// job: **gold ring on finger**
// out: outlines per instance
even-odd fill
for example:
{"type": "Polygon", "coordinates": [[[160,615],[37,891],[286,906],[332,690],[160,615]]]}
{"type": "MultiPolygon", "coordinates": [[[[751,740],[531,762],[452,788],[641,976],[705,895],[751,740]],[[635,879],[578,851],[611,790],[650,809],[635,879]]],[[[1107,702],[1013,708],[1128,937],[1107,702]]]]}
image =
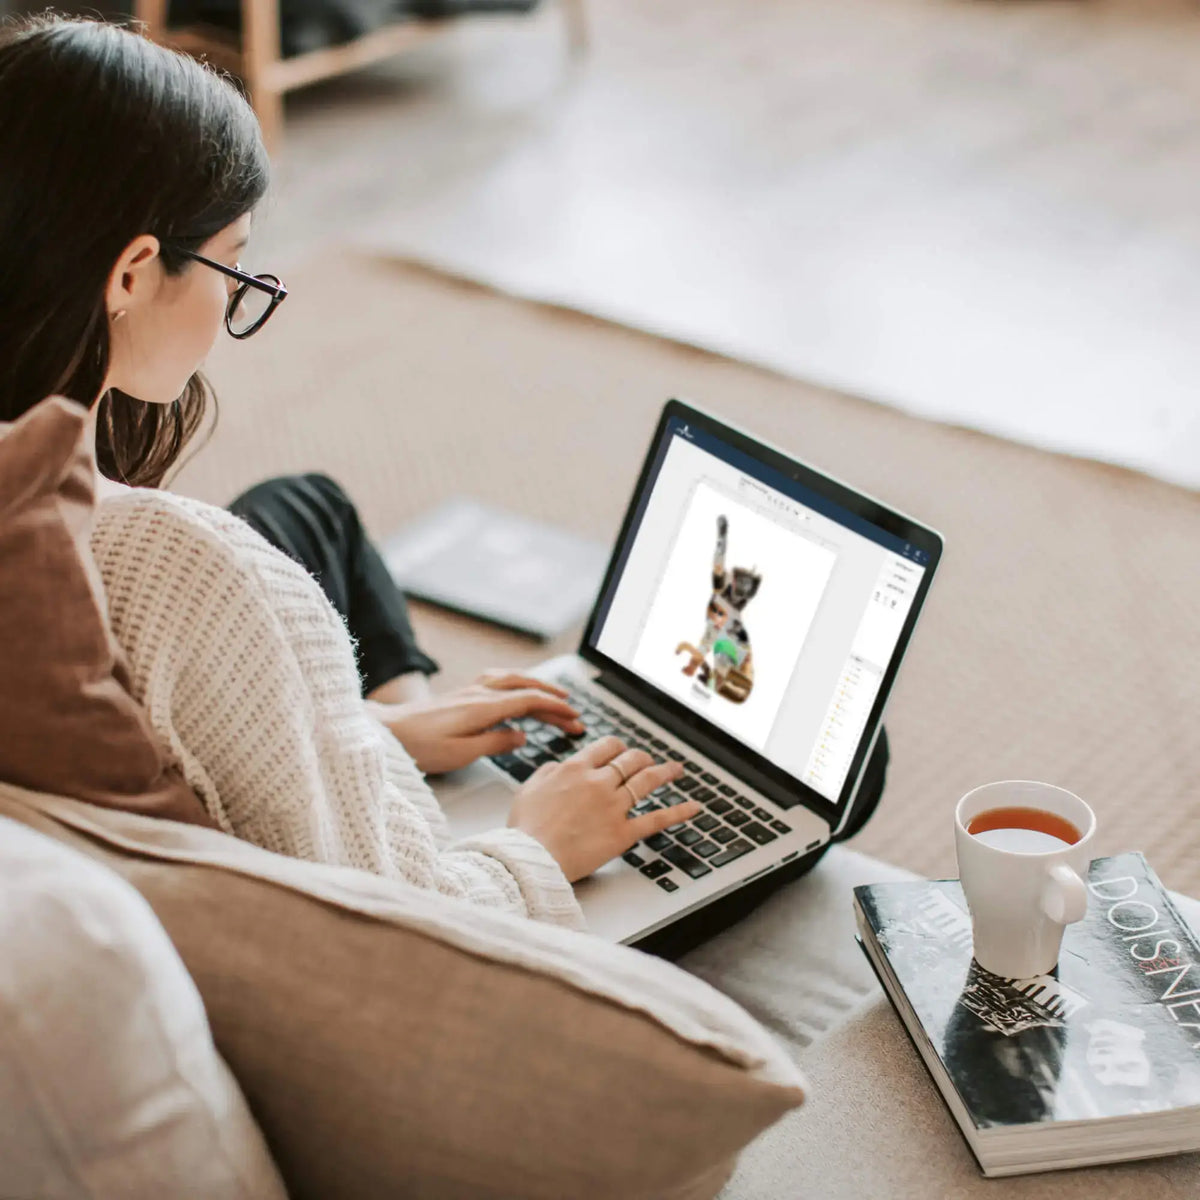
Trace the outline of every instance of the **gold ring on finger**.
{"type": "Polygon", "coordinates": [[[640,801],[627,781],[624,779],[622,785],[628,793],[631,799],[631,806],[637,805],[640,801]]]}
{"type": "Polygon", "coordinates": [[[622,784],[626,784],[628,778],[616,760],[615,759],[609,761],[606,765],[613,768],[619,776],[622,784]]]}

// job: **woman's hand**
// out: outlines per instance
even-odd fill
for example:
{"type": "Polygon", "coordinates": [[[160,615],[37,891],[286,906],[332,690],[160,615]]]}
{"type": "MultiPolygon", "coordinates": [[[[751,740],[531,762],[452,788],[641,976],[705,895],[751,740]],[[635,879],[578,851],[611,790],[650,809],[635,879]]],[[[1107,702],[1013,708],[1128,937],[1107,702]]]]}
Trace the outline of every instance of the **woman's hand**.
{"type": "Polygon", "coordinates": [[[542,765],[518,790],[507,822],[538,840],[558,862],[569,881],[575,882],[644,839],[701,811],[701,804],[691,800],[629,819],[627,810],[655,790],[674,781],[684,772],[680,762],[656,763],[647,752],[627,749],[617,737],[605,737],[591,744],[566,761],[542,765]]]}
{"type": "Polygon", "coordinates": [[[497,726],[503,722],[530,715],[574,735],[584,732],[576,710],[566,701],[567,692],[551,683],[509,672],[489,671],[472,684],[449,693],[403,704],[375,706],[376,715],[396,735],[422,772],[436,774],[458,769],[481,757],[510,752],[525,743],[522,731],[497,726]]]}

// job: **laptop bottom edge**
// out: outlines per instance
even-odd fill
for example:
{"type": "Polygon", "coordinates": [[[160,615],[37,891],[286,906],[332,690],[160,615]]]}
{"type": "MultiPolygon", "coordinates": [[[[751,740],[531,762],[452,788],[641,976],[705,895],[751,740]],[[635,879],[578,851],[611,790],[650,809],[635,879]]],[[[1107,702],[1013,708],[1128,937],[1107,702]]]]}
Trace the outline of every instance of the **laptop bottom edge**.
{"type": "Polygon", "coordinates": [[[827,842],[819,847],[730,891],[683,915],[667,925],[626,943],[634,948],[668,960],[674,961],[747,917],[775,892],[807,873],[818,863],[832,843],[827,842]]]}

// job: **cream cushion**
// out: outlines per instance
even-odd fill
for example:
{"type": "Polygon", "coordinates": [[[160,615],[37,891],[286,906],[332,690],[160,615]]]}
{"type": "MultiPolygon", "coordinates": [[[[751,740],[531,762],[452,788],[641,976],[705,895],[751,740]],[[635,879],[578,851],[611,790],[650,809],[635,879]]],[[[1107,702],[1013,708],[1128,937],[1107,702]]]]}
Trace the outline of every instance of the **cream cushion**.
{"type": "Polygon", "coordinates": [[[188,1194],[212,1200],[285,1200],[284,1188],[239,1089],[215,1049],[198,992],[150,908],[134,888],[87,857],[31,829],[0,817],[0,1196],[46,1200],[154,1200],[188,1194]]]}
{"type": "Polygon", "coordinates": [[[105,863],[142,893],[167,931],[204,998],[215,1041],[246,1094],[294,1200],[393,1197],[711,1197],[720,1190],[741,1147],[803,1099],[799,1073],[777,1043],[732,1001],[670,964],[591,937],[466,904],[353,870],[298,862],[206,830],[0,786],[0,811],[105,863]]]}

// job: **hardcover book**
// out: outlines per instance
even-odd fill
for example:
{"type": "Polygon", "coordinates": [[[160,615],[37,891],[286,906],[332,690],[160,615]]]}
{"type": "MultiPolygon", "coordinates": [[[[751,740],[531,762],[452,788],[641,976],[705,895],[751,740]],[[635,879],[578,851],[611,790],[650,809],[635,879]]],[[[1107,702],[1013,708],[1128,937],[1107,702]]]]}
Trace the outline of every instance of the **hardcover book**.
{"type": "Polygon", "coordinates": [[[985,1174],[1000,1175],[1078,1166],[1200,1149],[1200,943],[1141,854],[1130,853],[1093,861],[1088,877],[1089,907],[1084,920],[1066,929],[1058,966],[1052,974],[1024,980],[1005,979],[981,969],[972,957],[972,929],[966,901],[956,880],[883,884],[856,888],[855,909],[863,947],[985,1174]]]}

